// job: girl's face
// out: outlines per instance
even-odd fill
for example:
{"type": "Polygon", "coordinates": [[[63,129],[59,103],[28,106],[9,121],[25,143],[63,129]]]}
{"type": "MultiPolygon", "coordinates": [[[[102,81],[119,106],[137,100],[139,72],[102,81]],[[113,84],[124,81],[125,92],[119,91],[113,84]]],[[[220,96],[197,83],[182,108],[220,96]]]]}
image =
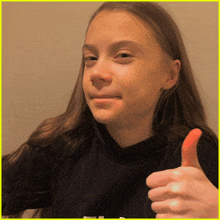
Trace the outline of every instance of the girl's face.
{"type": "Polygon", "coordinates": [[[134,123],[143,122],[143,120],[152,120],[154,109],[163,88],[167,89],[169,78],[169,69],[167,63],[168,62],[150,27],[145,23],[135,16],[125,11],[110,11],[104,10],[98,14],[90,24],[86,37],[85,44],[83,48],[85,64],[83,79],[83,87],[86,100],[89,107],[94,117],[99,122],[111,126],[132,126],[134,123]]]}

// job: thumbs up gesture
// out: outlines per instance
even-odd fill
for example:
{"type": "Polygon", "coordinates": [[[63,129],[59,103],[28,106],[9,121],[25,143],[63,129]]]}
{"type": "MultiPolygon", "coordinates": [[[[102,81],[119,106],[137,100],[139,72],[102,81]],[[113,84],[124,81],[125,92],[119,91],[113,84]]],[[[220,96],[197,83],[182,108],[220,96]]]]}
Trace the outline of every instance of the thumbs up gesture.
{"type": "Polygon", "coordinates": [[[147,178],[146,183],[151,189],[148,194],[149,199],[152,200],[152,209],[156,214],[156,218],[218,218],[218,190],[209,180],[204,173],[199,163],[197,152],[197,145],[202,133],[200,129],[193,129],[188,135],[184,141],[182,147],[182,162],[181,167],[174,169],[167,170],[153,173],[147,178]]]}

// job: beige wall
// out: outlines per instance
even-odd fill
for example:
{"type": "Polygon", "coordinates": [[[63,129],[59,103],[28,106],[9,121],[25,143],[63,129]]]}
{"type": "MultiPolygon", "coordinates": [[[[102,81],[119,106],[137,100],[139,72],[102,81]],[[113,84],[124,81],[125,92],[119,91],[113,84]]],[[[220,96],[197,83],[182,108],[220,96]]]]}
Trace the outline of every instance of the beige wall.
{"type": "MultiPolygon", "coordinates": [[[[89,18],[92,13],[101,3],[97,2],[85,3],[87,2],[58,2],[54,3],[36,2],[2,2],[3,29],[2,36],[3,44],[2,59],[3,67],[2,77],[3,87],[3,96],[2,101],[3,105],[2,140],[2,153],[5,154],[10,152],[20,146],[28,137],[40,122],[45,119],[61,113],[65,110],[77,76],[81,57],[81,48],[83,44],[85,32],[89,18]]],[[[217,53],[218,3],[205,2],[183,3],[163,3],[162,4],[173,16],[180,28],[195,72],[195,77],[207,111],[209,124],[217,133],[218,125],[218,111],[217,107],[218,97],[218,64],[217,53]]]]}

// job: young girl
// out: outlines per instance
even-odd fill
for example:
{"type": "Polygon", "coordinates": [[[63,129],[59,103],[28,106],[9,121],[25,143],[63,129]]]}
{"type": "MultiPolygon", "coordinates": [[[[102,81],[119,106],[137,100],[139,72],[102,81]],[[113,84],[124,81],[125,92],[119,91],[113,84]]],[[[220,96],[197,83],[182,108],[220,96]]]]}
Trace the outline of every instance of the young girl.
{"type": "Polygon", "coordinates": [[[3,215],[21,217],[24,211],[30,209],[37,209],[33,217],[76,218],[121,218],[218,218],[218,164],[217,137],[207,125],[201,101],[195,85],[189,61],[178,29],[171,17],[158,4],[147,2],[110,2],[104,4],[94,13],[87,29],[85,42],[83,48],[83,59],[77,82],[66,112],[61,115],[43,122],[23,145],[15,153],[3,157],[3,215]]]}

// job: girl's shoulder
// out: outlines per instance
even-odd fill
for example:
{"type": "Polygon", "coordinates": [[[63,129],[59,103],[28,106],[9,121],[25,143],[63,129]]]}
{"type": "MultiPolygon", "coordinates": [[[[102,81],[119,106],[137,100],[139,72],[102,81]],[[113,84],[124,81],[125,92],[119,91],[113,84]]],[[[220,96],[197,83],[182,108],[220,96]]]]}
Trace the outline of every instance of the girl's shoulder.
{"type": "Polygon", "coordinates": [[[46,206],[50,203],[50,199],[51,189],[50,191],[51,165],[49,159],[48,150],[41,148],[34,148],[24,143],[18,150],[11,154],[3,156],[2,163],[2,205],[3,215],[10,215],[18,213],[26,209],[34,208],[38,208],[40,206],[46,206]]]}
{"type": "Polygon", "coordinates": [[[14,152],[10,154],[6,155],[2,157],[2,205],[3,215],[9,215],[16,214],[24,210],[28,209],[32,209],[44,207],[48,207],[51,203],[52,187],[52,179],[55,171],[59,164],[59,158],[61,158],[64,153],[63,149],[65,149],[65,141],[61,139],[54,142],[54,143],[46,147],[38,146],[31,146],[26,143],[24,144],[14,152]]]}

